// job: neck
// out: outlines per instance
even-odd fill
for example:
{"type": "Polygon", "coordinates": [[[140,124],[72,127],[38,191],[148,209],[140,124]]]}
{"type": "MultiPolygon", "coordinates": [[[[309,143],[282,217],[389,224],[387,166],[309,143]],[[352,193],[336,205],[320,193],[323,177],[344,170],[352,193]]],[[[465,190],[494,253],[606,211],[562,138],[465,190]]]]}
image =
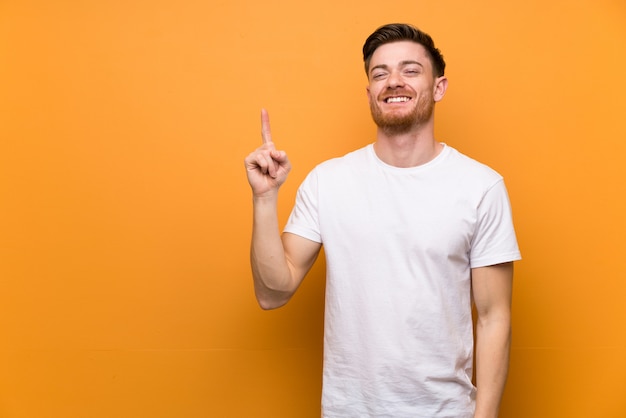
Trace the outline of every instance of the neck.
{"type": "Polygon", "coordinates": [[[427,124],[427,126],[416,127],[410,131],[402,133],[391,133],[383,131],[379,128],[377,134],[377,140],[374,145],[374,149],[378,157],[385,163],[395,167],[406,168],[418,166],[427,163],[436,157],[443,150],[443,145],[435,140],[432,124],[427,124]]]}

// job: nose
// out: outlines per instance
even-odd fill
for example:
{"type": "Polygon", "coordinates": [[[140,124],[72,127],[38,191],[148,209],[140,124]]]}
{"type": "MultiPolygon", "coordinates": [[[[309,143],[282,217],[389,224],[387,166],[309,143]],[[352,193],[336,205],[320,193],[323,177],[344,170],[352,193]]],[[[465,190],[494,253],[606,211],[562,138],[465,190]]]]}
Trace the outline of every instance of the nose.
{"type": "Polygon", "coordinates": [[[398,71],[392,71],[389,75],[388,80],[387,78],[389,88],[395,88],[400,87],[404,85],[404,81],[401,75],[398,71]]]}

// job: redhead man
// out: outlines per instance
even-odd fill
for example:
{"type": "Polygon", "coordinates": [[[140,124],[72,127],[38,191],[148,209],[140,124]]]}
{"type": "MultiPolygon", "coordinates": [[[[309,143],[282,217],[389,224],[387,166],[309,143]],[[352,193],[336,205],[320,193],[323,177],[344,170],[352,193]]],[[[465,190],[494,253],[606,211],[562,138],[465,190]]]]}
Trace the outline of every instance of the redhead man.
{"type": "Polygon", "coordinates": [[[285,152],[277,150],[272,141],[268,113],[262,112],[262,145],[244,160],[253,196],[253,232],[251,246],[251,262],[256,298],[263,309],[274,309],[288,303],[324,246],[327,264],[322,411],[324,417],[496,418],[508,371],[513,262],[520,259],[507,191],[500,174],[434,138],[434,107],[444,96],[448,85],[443,57],[429,35],[408,24],[392,24],[379,27],[366,41],[363,50],[369,104],[377,129],[375,142],[342,157],[328,160],[312,170],[299,188],[294,209],[281,235],[276,215],[279,188],[292,168],[285,152]],[[473,334],[472,303],[476,311],[476,341],[473,334]],[[476,359],[475,387],[473,381],[473,355],[476,359]]]}

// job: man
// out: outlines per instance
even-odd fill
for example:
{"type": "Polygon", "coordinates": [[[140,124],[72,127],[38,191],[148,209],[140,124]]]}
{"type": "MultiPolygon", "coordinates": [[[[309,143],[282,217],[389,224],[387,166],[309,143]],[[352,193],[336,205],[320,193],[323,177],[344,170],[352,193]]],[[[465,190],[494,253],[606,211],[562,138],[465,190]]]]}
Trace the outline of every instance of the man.
{"type": "Polygon", "coordinates": [[[501,175],[434,138],[434,106],[446,93],[445,61],[430,36],[409,25],[393,24],[376,29],[363,46],[369,104],[377,129],[376,142],[343,157],[330,160],[313,169],[300,187],[294,208],[281,237],[276,215],[278,190],[292,167],[284,151],[277,151],[272,141],[268,115],[262,110],[262,145],[244,160],[253,194],[253,233],[251,245],[251,262],[256,296],[262,309],[274,309],[288,302],[315,261],[323,243],[327,260],[327,283],[325,321],[322,410],[324,417],[428,417],[480,418],[497,416],[508,368],[513,261],[520,259],[506,190],[501,175]],[[472,322],[472,301],[476,309],[476,386],[472,385],[474,344],[472,322]]]}

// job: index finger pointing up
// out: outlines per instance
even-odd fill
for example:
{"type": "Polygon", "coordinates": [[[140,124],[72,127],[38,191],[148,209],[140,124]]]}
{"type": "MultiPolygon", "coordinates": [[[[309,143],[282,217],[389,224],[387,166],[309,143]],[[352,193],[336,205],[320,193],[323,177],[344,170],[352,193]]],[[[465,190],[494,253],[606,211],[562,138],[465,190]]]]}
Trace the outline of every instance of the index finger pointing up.
{"type": "Polygon", "coordinates": [[[261,113],[262,135],[263,143],[265,144],[270,143],[272,142],[270,125],[269,117],[268,113],[266,109],[262,109],[261,113]]]}

